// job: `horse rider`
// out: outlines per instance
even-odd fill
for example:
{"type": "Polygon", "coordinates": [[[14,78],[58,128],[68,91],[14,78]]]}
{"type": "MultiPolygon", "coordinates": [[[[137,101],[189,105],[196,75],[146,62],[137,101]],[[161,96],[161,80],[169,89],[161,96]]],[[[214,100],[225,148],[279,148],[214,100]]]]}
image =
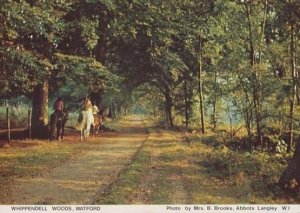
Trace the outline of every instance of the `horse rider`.
{"type": "Polygon", "coordinates": [[[95,102],[94,101],[92,108],[93,113],[94,115],[98,115],[99,111],[99,110],[95,102]]]}
{"type": "Polygon", "coordinates": [[[79,128],[81,129],[81,137],[86,138],[87,138],[90,133],[90,125],[94,125],[94,118],[92,110],[92,104],[88,97],[84,97],[82,103],[82,111],[79,116],[78,120],[79,124],[79,128]],[[87,123],[85,125],[81,124],[83,123],[87,123]],[[85,133],[82,132],[84,131],[85,133]]]}
{"type": "Polygon", "coordinates": [[[86,111],[92,108],[92,105],[90,100],[88,99],[90,98],[84,97],[83,102],[83,103],[82,107],[84,111],[86,111]]]}
{"type": "Polygon", "coordinates": [[[63,101],[61,97],[58,97],[56,101],[54,103],[54,107],[55,113],[58,117],[62,118],[63,117],[63,113],[64,105],[63,101]]]}

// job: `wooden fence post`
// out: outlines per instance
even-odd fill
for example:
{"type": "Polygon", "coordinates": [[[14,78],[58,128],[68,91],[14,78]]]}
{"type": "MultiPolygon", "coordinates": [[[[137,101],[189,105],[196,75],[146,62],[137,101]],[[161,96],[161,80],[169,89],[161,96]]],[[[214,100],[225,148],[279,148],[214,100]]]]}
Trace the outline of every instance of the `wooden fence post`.
{"type": "Polygon", "coordinates": [[[11,132],[10,125],[10,120],[9,107],[6,107],[6,116],[7,120],[6,118],[7,122],[7,142],[9,143],[11,139],[10,130],[11,132]]]}
{"type": "Polygon", "coordinates": [[[31,111],[29,108],[28,113],[28,136],[30,140],[31,138],[31,133],[32,135],[31,130],[32,132],[31,127],[31,111]]]}

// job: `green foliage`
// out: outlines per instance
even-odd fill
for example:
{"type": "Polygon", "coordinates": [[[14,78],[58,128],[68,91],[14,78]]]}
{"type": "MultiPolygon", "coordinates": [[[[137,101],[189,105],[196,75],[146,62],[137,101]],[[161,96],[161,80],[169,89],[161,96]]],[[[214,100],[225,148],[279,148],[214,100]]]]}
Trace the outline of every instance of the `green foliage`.
{"type": "Polygon", "coordinates": [[[254,175],[258,173],[262,168],[261,162],[257,161],[258,160],[248,155],[243,156],[240,154],[235,153],[230,151],[231,152],[219,153],[221,152],[216,152],[211,154],[207,156],[207,159],[205,163],[207,167],[211,172],[218,171],[216,174],[219,178],[230,178],[236,175],[240,172],[247,172],[249,176],[250,175],[254,175]],[[250,169],[248,166],[251,165],[250,169]]]}
{"type": "Polygon", "coordinates": [[[63,75],[64,74],[67,76],[78,80],[78,82],[85,82],[88,84],[92,81],[99,81],[99,77],[100,78],[104,80],[111,79],[115,76],[111,76],[106,67],[104,67],[101,63],[97,61],[93,58],[77,56],[64,55],[64,54],[57,53],[54,56],[56,60],[56,65],[55,63],[56,68],[60,70],[59,74],[63,75]]]}
{"type": "MultiPolygon", "coordinates": [[[[28,117],[28,110],[31,108],[26,104],[22,103],[18,103],[18,104],[11,106],[9,106],[9,110],[10,124],[11,128],[25,128],[27,127],[28,117]]],[[[4,105],[0,105],[0,129],[5,129],[7,128],[6,115],[6,106],[4,105]]]]}
{"type": "Polygon", "coordinates": [[[99,24],[99,22],[96,18],[96,20],[89,20],[85,18],[81,19],[83,20],[80,20],[79,24],[82,30],[81,31],[81,36],[83,40],[86,44],[87,49],[90,51],[91,51],[96,47],[99,38],[97,34],[97,28],[99,24]]]}
{"type": "Polygon", "coordinates": [[[51,62],[52,52],[57,45],[60,39],[59,37],[64,24],[61,19],[63,12],[57,10],[56,6],[60,6],[60,3],[55,6],[48,2],[43,4],[38,1],[34,2],[22,1],[6,1],[6,0],[1,3],[0,15],[5,23],[1,29],[2,41],[2,46],[0,49],[0,61],[1,67],[0,72],[2,77],[1,82],[4,86],[1,89],[1,97],[10,97],[24,94],[29,95],[35,86],[47,79],[50,74],[53,67],[51,62]]]}
{"type": "MultiPolygon", "coordinates": [[[[105,106],[113,105],[120,108],[131,108],[137,100],[151,113],[165,116],[164,121],[173,119],[176,125],[183,125],[186,115],[190,126],[199,127],[200,114],[198,89],[199,85],[198,73],[201,59],[205,117],[210,119],[212,124],[231,123],[245,123],[249,136],[252,131],[256,135],[257,113],[261,116],[260,127],[281,125],[283,131],[287,129],[289,121],[288,108],[292,85],[290,69],[290,38],[291,26],[294,26],[295,39],[299,37],[299,3],[279,1],[258,2],[248,1],[200,1],[184,0],[179,2],[174,0],[163,1],[149,0],[122,1],[108,0],[61,1],[27,0],[2,0],[0,11],[0,86],[1,98],[11,97],[25,94],[31,96],[34,87],[47,80],[50,86],[50,97],[61,95],[70,101],[92,93],[97,94],[105,106]],[[251,47],[253,47],[255,65],[250,62],[251,47]],[[253,90],[257,90],[258,99],[253,90]],[[247,15],[247,9],[252,13],[247,15]]],[[[300,114],[295,113],[296,120],[300,114]]]]}
{"type": "Polygon", "coordinates": [[[54,55],[55,68],[51,80],[51,89],[53,96],[58,95],[63,96],[65,100],[75,107],[76,103],[73,103],[79,100],[84,96],[88,96],[91,91],[95,92],[102,91],[107,91],[107,92],[113,88],[117,88],[118,82],[120,82],[120,78],[116,75],[109,72],[108,68],[104,66],[99,62],[93,58],[89,57],[73,56],[58,53],[54,55]]]}
{"type": "Polygon", "coordinates": [[[0,61],[0,65],[2,69],[0,71],[1,76],[0,78],[2,86],[0,90],[2,97],[7,97],[19,95],[26,94],[30,93],[35,86],[44,78],[48,75],[47,70],[48,66],[34,54],[19,48],[20,47],[11,47],[13,48],[4,49],[0,50],[0,55],[2,56],[0,61]]]}

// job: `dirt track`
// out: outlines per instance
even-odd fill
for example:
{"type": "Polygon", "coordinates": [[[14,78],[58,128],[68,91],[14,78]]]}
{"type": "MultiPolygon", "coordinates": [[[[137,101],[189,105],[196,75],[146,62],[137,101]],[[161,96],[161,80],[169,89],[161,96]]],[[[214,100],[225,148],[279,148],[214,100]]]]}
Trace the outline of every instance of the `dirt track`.
{"type": "MultiPolygon", "coordinates": [[[[1,191],[4,195],[2,204],[96,204],[168,204],[172,203],[181,204],[207,204],[211,203],[228,204],[248,203],[252,204],[271,203],[295,203],[284,199],[275,199],[271,197],[257,196],[251,187],[252,181],[243,175],[232,179],[218,179],[213,173],[203,166],[209,153],[216,151],[215,149],[202,143],[193,143],[189,144],[183,143],[182,133],[160,129],[155,127],[146,126],[141,117],[133,116],[124,119],[116,124],[118,132],[112,133],[105,133],[97,138],[93,138],[83,142],[78,141],[79,135],[69,134],[62,143],[52,144],[42,141],[43,146],[49,149],[50,145],[57,146],[48,152],[56,153],[60,151],[62,147],[75,145],[79,149],[72,149],[71,158],[56,164],[52,167],[48,165],[43,165],[46,170],[35,174],[27,173],[23,176],[24,171],[14,174],[14,170],[7,170],[13,175],[9,185],[4,181],[7,191],[1,191]]],[[[32,163],[31,159],[42,159],[34,156],[37,145],[27,144],[30,151],[26,171],[32,171],[27,168],[39,167],[38,163],[32,163]]],[[[22,162],[9,157],[14,151],[23,152],[23,148],[14,150],[13,146],[8,152],[3,154],[3,166],[6,158],[11,160],[11,168],[22,162]]],[[[55,160],[52,155],[51,161],[55,160]]],[[[18,157],[22,160],[19,153],[18,157]]]]}
{"type": "Polygon", "coordinates": [[[40,176],[31,178],[21,178],[16,180],[11,196],[9,204],[89,204],[93,203],[95,194],[104,191],[117,178],[119,173],[129,165],[133,156],[149,135],[143,125],[141,117],[130,117],[130,120],[124,120],[120,123],[118,133],[114,133],[104,134],[95,141],[85,141],[88,147],[88,151],[74,161],[69,162],[44,173],[40,176]]]}

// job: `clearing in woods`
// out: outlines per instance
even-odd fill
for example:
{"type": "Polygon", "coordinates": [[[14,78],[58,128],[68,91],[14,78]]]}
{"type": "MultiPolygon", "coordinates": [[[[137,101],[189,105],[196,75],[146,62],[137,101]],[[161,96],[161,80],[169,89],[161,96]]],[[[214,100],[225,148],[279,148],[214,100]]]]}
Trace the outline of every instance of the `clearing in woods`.
{"type": "Polygon", "coordinates": [[[1,204],[166,204],[170,203],[183,204],[205,204],[216,203],[221,204],[254,203],[275,203],[269,198],[255,197],[245,181],[240,185],[229,180],[221,181],[209,175],[201,163],[207,153],[213,149],[202,144],[188,145],[182,143],[182,133],[171,132],[153,127],[140,116],[127,117],[116,124],[117,133],[104,133],[98,138],[93,137],[86,141],[79,141],[78,136],[70,135],[62,142],[38,142],[24,147],[14,146],[2,149],[0,158],[2,175],[1,182],[1,189],[6,195],[0,197],[1,204]],[[2,165],[4,160],[6,163],[6,167],[2,165]]]}

